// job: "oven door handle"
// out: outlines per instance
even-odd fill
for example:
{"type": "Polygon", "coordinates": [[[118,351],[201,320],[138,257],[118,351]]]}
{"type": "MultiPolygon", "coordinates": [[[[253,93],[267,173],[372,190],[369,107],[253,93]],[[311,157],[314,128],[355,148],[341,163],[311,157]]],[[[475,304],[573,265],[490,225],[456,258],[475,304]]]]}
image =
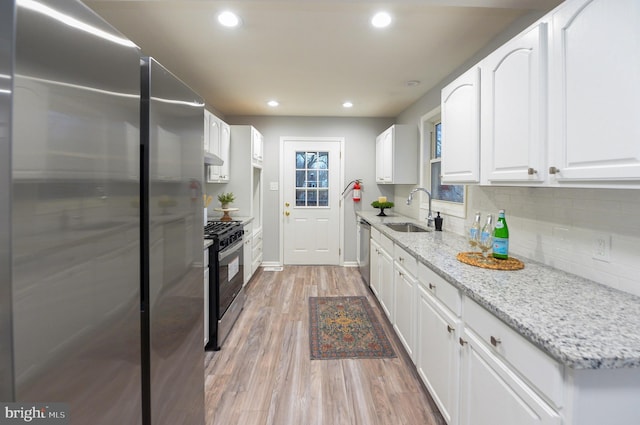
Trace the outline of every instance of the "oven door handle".
{"type": "Polygon", "coordinates": [[[234,244],[220,252],[219,252],[218,256],[220,262],[221,261],[228,257],[232,255],[243,247],[242,239],[238,239],[234,244]]]}

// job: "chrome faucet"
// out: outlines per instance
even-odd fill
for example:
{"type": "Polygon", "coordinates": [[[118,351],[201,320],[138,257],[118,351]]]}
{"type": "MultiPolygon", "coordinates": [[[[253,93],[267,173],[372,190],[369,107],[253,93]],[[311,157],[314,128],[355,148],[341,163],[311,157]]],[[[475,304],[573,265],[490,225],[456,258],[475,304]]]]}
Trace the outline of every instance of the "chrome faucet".
{"type": "Polygon", "coordinates": [[[432,200],[432,196],[430,192],[424,188],[420,187],[419,187],[412,190],[409,195],[406,202],[407,205],[411,205],[413,198],[413,194],[418,191],[422,191],[426,193],[427,194],[429,199],[428,206],[427,226],[432,228],[433,224],[433,219],[431,205],[432,200]]]}

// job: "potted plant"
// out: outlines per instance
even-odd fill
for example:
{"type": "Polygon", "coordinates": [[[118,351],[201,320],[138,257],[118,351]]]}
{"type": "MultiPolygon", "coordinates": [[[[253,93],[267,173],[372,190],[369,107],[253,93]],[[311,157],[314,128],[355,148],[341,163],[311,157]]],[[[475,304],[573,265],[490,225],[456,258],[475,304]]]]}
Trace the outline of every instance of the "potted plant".
{"type": "Polygon", "coordinates": [[[235,199],[235,195],[231,192],[227,193],[222,193],[218,195],[218,201],[220,202],[222,210],[223,209],[227,209],[230,203],[232,203],[235,199]]]}
{"type": "Polygon", "coordinates": [[[380,214],[379,212],[378,216],[386,216],[385,212],[384,214],[384,209],[390,208],[394,207],[394,203],[389,201],[383,202],[375,201],[370,204],[375,208],[381,209],[380,210],[380,214]]]}

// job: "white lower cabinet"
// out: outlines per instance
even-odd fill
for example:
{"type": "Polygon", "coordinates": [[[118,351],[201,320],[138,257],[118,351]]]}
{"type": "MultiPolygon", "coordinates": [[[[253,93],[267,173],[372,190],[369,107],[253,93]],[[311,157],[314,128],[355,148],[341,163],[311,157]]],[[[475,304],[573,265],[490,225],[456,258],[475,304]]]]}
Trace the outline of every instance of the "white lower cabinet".
{"type": "Polygon", "coordinates": [[[243,285],[247,284],[251,278],[253,274],[253,270],[252,266],[253,262],[253,257],[252,253],[253,249],[253,222],[243,224],[243,257],[244,261],[243,268],[243,285]]]}
{"type": "Polygon", "coordinates": [[[508,366],[478,337],[470,330],[465,328],[459,341],[461,345],[460,412],[459,425],[561,425],[562,421],[558,413],[543,400],[508,366]]]}
{"type": "Polygon", "coordinates": [[[416,301],[415,293],[418,280],[405,269],[396,263],[395,268],[395,292],[394,303],[395,319],[393,326],[395,330],[411,359],[415,362],[415,299],[416,301]]]}
{"type": "Polygon", "coordinates": [[[380,293],[379,300],[383,310],[392,324],[395,323],[394,308],[394,300],[395,286],[394,277],[393,258],[388,252],[381,248],[380,249],[380,253],[378,259],[380,293]]]}
{"type": "Polygon", "coordinates": [[[429,293],[421,279],[417,285],[417,329],[416,366],[418,373],[446,421],[449,425],[456,424],[458,415],[459,349],[457,333],[459,326],[459,320],[429,293]]]}
{"type": "Polygon", "coordinates": [[[263,236],[262,229],[255,229],[252,238],[252,256],[251,271],[252,275],[255,273],[262,263],[263,259],[263,236]]]}
{"type": "Polygon", "coordinates": [[[371,232],[370,260],[371,264],[370,269],[370,285],[385,314],[393,326],[395,321],[394,314],[394,299],[395,291],[393,257],[393,241],[378,230],[372,227],[371,232]]]}
{"type": "Polygon", "coordinates": [[[640,424],[640,409],[637,402],[640,385],[640,368],[608,369],[572,369],[561,364],[445,279],[435,270],[422,263],[373,226],[371,232],[371,288],[407,352],[415,364],[418,373],[448,425],[623,425],[640,424]]]}
{"type": "MultiPolygon", "coordinates": [[[[379,243],[372,238],[370,241],[370,287],[377,299],[380,299],[380,282],[379,263],[380,247],[379,243]]],[[[374,230],[372,228],[372,233],[374,230]]]]}

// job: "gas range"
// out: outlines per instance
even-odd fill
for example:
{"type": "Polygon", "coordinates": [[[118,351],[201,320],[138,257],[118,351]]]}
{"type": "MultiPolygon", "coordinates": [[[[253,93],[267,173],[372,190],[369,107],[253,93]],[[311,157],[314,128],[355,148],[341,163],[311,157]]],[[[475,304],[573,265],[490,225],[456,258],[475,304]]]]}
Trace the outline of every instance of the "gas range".
{"type": "Polygon", "coordinates": [[[214,243],[217,242],[217,251],[221,251],[235,242],[242,239],[243,231],[243,227],[241,221],[208,221],[206,226],[204,228],[204,238],[214,240],[214,243]]]}

